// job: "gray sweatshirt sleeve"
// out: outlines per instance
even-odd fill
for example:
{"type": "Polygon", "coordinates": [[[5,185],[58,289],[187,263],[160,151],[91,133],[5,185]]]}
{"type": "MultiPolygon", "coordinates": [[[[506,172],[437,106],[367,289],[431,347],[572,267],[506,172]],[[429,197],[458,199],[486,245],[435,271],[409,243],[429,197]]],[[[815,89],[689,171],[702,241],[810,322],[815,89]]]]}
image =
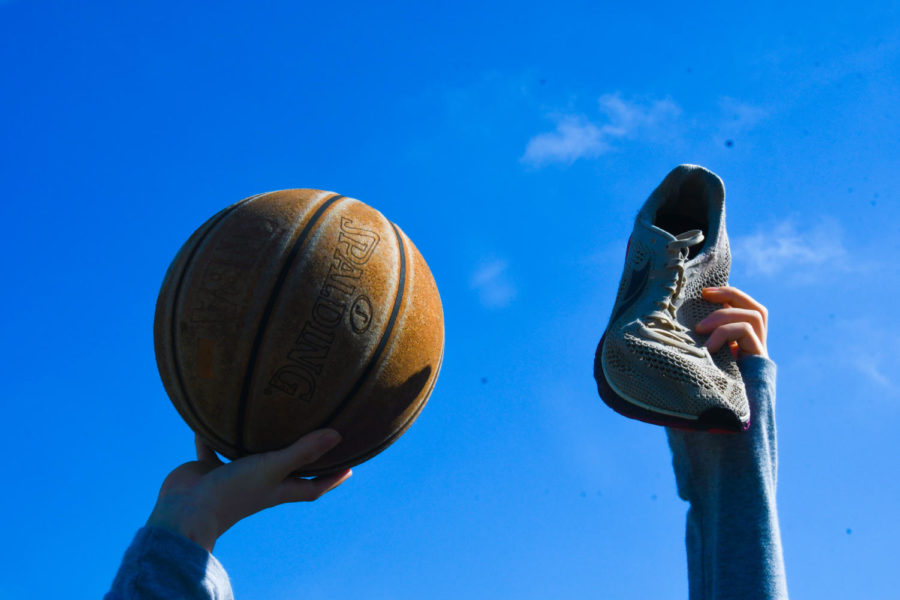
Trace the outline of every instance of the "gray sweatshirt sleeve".
{"type": "Polygon", "coordinates": [[[777,452],[774,410],[776,366],[771,360],[758,356],[747,356],[738,361],[751,407],[751,424],[748,431],[738,434],[715,434],[667,429],[679,496],[690,503],[687,518],[686,538],[690,600],[752,599],[757,600],[784,599],[788,597],[776,505],[777,452]]]}
{"type": "Polygon", "coordinates": [[[218,560],[202,547],[182,536],[159,527],[143,527],[137,533],[126,553],[111,588],[104,600],[149,600],[178,598],[188,600],[233,600],[231,585],[226,572],[218,560]]]}

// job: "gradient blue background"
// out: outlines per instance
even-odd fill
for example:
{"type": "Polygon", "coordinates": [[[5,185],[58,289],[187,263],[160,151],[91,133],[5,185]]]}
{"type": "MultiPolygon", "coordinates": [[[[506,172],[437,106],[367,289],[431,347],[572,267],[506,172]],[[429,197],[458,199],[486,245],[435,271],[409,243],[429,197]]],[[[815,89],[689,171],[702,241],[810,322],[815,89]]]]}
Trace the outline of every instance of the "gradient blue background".
{"type": "Polygon", "coordinates": [[[0,210],[2,262],[2,493],[0,497],[0,598],[98,598],[107,590],[126,545],[150,512],[163,476],[193,455],[192,436],[165,396],[154,365],[151,328],[157,290],[175,250],[211,213],[250,194],[293,186],[333,190],[371,203],[405,230],[427,258],[441,291],[446,321],[446,358],[436,390],[416,425],[388,451],[356,469],[351,481],[314,504],[278,507],[239,523],[215,547],[239,598],[684,598],[688,594],[683,536],[686,505],[677,498],[663,430],[621,418],[600,403],[592,377],[593,352],[610,313],[632,220],[647,195],[671,168],[684,161],[704,165],[725,179],[734,261],[732,280],[771,309],[770,353],[779,365],[780,509],[789,587],[794,598],[895,598],[900,496],[897,326],[900,160],[900,13],[895,2],[708,4],[560,2],[548,3],[64,2],[0,1],[0,210]]]}

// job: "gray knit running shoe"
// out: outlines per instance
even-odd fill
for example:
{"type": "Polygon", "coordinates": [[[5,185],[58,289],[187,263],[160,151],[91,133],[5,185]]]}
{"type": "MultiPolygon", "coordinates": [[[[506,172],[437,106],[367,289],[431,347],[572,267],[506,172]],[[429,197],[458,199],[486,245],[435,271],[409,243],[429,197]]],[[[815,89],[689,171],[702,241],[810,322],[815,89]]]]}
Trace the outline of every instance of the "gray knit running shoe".
{"type": "Polygon", "coordinates": [[[724,184],[715,174],[699,166],[681,165],[672,171],[646,201],[638,215],[626,254],[625,267],[610,321],[597,349],[594,370],[600,396],[611,408],[628,417],[660,425],[699,430],[741,431],[749,427],[749,408],[741,375],[727,344],[712,355],[703,345],[708,337],[696,333],[693,326],[721,306],[702,299],[702,288],[727,285],[730,268],[730,251],[725,227],[724,184]]]}

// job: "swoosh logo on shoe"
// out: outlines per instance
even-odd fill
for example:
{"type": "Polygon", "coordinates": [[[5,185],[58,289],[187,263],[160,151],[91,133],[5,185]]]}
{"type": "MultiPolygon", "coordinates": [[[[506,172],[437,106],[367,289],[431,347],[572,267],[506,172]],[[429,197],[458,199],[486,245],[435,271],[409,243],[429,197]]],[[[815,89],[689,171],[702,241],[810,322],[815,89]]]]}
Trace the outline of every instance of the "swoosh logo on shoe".
{"type": "Polygon", "coordinates": [[[646,287],[649,278],[650,264],[649,259],[640,269],[633,272],[628,289],[619,306],[613,315],[610,321],[610,326],[621,317],[642,295],[646,287]]]}

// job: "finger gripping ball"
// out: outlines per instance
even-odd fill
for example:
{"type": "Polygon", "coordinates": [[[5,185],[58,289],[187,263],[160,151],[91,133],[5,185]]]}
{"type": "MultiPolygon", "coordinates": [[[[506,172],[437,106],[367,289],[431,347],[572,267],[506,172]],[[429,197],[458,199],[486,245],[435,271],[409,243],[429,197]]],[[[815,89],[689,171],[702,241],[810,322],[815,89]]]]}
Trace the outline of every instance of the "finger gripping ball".
{"type": "Polygon", "coordinates": [[[309,431],[328,426],[342,433],[343,443],[297,474],[318,475],[356,465],[379,453],[406,431],[422,409],[436,382],[443,355],[443,316],[439,295],[429,268],[409,238],[378,211],[357,200],[318,190],[297,189],[278,191],[247,198],[215,214],[189,238],[170,265],[158,297],[154,327],[155,350],[159,371],[169,397],[187,424],[214,449],[228,458],[283,448],[309,431]]]}

